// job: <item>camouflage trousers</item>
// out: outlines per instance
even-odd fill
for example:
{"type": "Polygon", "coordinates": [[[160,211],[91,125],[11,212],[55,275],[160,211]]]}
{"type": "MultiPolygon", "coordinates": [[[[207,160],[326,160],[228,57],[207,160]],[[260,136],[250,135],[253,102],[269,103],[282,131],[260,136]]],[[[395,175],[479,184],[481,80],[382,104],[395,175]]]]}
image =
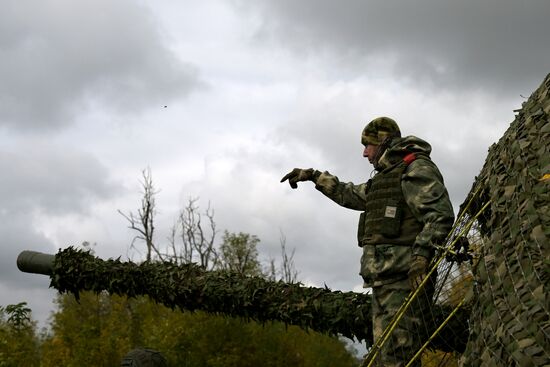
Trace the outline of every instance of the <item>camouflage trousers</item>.
{"type": "MultiPolygon", "coordinates": [[[[427,329],[430,327],[432,319],[430,309],[433,292],[433,283],[429,282],[428,286],[419,293],[391,333],[389,337],[383,345],[375,361],[374,366],[395,367],[406,366],[427,339],[428,333],[427,329]]],[[[375,342],[379,339],[411,292],[410,284],[408,278],[391,283],[373,287],[372,300],[373,333],[375,342]]],[[[420,366],[420,357],[411,366],[420,366]]]]}

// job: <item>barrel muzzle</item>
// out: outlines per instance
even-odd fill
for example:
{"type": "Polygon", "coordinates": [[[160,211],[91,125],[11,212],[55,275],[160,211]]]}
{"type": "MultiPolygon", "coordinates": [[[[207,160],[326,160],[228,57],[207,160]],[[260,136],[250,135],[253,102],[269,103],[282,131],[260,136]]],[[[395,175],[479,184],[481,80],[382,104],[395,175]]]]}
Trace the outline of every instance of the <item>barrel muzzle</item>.
{"type": "Polygon", "coordinates": [[[30,273],[40,274],[47,275],[51,275],[53,270],[53,266],[55,255],[47,254],[42,253],[34,251],[27,251],[27,250],[20,253],[17,259],[17,266],[20,271],[30,273]]]}

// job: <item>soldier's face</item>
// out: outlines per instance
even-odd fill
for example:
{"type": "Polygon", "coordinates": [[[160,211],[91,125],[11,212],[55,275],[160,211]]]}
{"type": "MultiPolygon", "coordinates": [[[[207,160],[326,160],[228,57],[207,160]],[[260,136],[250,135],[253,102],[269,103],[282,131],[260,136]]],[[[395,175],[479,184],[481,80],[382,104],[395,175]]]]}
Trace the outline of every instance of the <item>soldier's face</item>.
{"type": "Polygon", "coordinates": [[[376,145],[369,144],[365,146],[363,154],[363,157],[368,158],[369,161],[372,165],[374,162],[374,160],[379,147],[380,146],[376,145]]]}

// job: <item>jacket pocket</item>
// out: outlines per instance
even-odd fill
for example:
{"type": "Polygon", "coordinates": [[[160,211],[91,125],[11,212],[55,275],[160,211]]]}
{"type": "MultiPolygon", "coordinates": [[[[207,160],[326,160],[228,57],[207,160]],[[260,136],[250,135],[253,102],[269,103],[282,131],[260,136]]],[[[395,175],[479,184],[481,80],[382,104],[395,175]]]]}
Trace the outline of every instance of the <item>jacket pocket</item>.
{"type": "Polygon", "coordinates": [[[363,248],[363,253],[361,257],[360,268],[360,275],[362,276],[364,283],[363,287],[368,287],[372,286],[376,276],[375,247],[370,245],[364,245],[363,248]]]}

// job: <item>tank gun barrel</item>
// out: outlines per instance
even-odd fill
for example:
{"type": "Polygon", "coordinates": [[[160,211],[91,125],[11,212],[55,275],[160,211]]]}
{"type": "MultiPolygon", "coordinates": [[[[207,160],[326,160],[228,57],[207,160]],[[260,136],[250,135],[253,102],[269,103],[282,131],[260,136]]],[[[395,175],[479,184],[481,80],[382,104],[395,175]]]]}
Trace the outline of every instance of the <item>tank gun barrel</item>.
{"type": "Polygon", "coordinates": [[[40,274],[47,275],[51,275],[55,258],[55,255],[40,253],[42,252],[30,251],[22,251],[19,255],[17,259],[17,266],[20,271],[30,273],[40,274]]]}
{"type": "Polygon", "coordinates": [[[334,335],[339,334],[361,340],[373,340],[370,324],[370,295],[352,292],[334,292],[327,288],[306,287],[301,284],[290,284],[279,281],[271,281],[261,277],[247,276],[222,270],[208,271],[195,264],[178,264],[167,262],[145,262],[141,263],[125,262],[115,259],[102,260],[85,251],[70,247],[59,251],[55,256],[31,251],[23,251],[18,258],[17,263],[20,271],[48,275],[50,279],[50,286],[63,293],[72,293],[78,298],[80,291],[106,292],[133,297],[146,295],[155,301],[173,309],[177,308],[190,311],[197,310],[254,320],[259,322],[276,321],[334,335]]]}

